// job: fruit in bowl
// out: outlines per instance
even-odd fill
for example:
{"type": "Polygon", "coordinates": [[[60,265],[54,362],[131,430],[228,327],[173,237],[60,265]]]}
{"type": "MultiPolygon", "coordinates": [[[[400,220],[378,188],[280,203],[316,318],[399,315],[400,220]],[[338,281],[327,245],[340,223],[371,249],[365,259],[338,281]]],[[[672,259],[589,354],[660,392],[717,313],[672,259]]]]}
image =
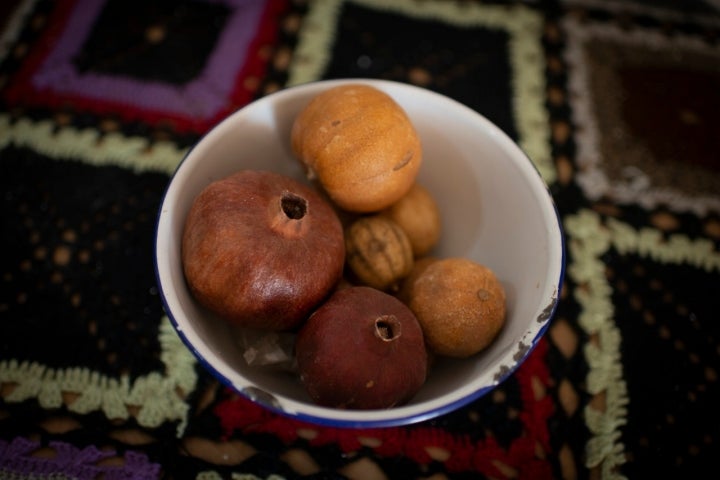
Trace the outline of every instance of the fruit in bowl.
{"type": "Polygon", "coordinates": [[[182,261],[185,278],[195,299],[223,319],[239,326],[275,330],[288,330],[299,326],[329,294],[341,278],[345,256],[342,226],[332,207],[313,189],[291,178],[268,171],[243,170],[209,184],[195,199],[185,221],[182,238],[182,261]]]}
{"type": "Polygon", "coordinates": [[[422,150],[420,140],[411,121],[404,110],[387,94],[381,90],[368,85],[357,83],[347,83],[324,91],[313,98],[298,115],[293,124],[291,134],[293,153],[305,165],[310,176],[317,179],[327,193],[342,209],[355,212],[374,212],[390,206],[406,194],[413,184],[422,163],[422,150]]]}
{"type": "Polygon", "coordinates": [[[382,409],[404,404],[418,391],[425,381],[427,369],[427,356],[422,329],[411,310],[395,297],[370,287],[354,286],[339,290],[311,315],[299,332],[295,347],[300,377],[314,402],[334,408],[382,409]]]}
{"type": "Polygon", "coordinates": [[[185,221],[182,242],[182,263],[191,292],[199,302],[235,326],[272,330],[300,329],[294,346],[301,380],[314,402],[337,408],[388,408],[407,402],[426,380],[427,344],[435,354],[467,358],[489,346],[505,321],[505,292],[491,270],[467,259],[445,259],[432,264],[410,284],[408,304],[380,290],[400,291],[399,285],[413,270],[414,256],[432,248],[433,242],[414,249],[410,236],[418,240],[426,215],[407,222],[408,207],[419,203],[422,211],[430,211],[435,199],[414,184],[421,149],[405,111],[375,87],[352,84],[327,90],[313,99],[297,116],[292,131],[292,145],[311,178],[320,170],[320,187],[338,207],[377,213],[356,218],[344,232],[334,209],[313,190],[288,177],[267,171],[243,170],[210,184],[196,197],[185,221]],[[347,251],[347,264],[360,286],[340,290],[323,303],[339,280],[347,251]],[[399,125],[399,131],[377,138],[384,120],[388,125],[399,125]],[[411,132],[413,147],[407,147],[407,132],[411,132]],[[353,174],[337,182],[349,170],[353,174]],[[344,183],[350,178],[355,189],[344,183]]]}
{"type": "MultiPolygon", "coordinates": [[[[224,120],[193,147],[173,175],[159,211],[156,244],[156,268],[161,295],[170,319],[182,339],[207,369],[233,389],[276,412],[306,421],[342,427],[373,427],[408,424],[438,416],[458,408],[491,391],[520,365],[545,331],[557,303],[564,268],[564,247],[557,213],[547,189],[534,166],[511,139],[480,114],[442,95],[409,85],[379,80],[329,80],[291,87],[255,101],[224,120]],[[231,333],[234,327],[203,307],[193,296],[183,275],[180,242],[183,224],[195,197],[211,183],[243,170],[266,170],[284,175],[322,191],[318,177],[308,180],[305,165],[294,155],[291,138],[294,121],[314,98],[333,87],[359,84],[375,87],[391,97],[406,113],[422,143],[422,163],[413,182],[426,188],[436,204],[442,230],[432,250],[414,257],[412,276],[432,263],[433,258],[463,257],[492,269],[506,293],[506,318],[501,329],[485,349],[464,359],[434,355],[423,384],[411,397],[389,408],[338,408],[319,404],[312,399],[298,373],[253,367],[246,362],[231,333]]],[[[343,212],[338,212],[343,220],[388,212],[343,212]]],[[[392,287],[386,293],[402,298],[404,286],[396,292],[392,287]]],[[[346,288],[344,279],[339,289],[346,288]]]]}

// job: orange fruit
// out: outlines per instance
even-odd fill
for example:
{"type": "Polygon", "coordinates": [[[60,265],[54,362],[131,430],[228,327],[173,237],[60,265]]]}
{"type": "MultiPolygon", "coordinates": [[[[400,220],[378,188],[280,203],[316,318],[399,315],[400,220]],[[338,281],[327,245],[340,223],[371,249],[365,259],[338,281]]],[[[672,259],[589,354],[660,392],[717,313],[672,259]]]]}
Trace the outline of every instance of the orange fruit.
{"type": "Polygon", "coordinates": [[[493,272],[485,266],[465,258],[446,258],[431,263],[425,267],[409,286],[409,298],[408,305],[415,314],[422,327],[428,347],[436,354],[462,358],[471,356],[483,350],[495,339],[505,322],[506,312],[506,295],[503,287],[493,272]]]}
{"type": "Polygon", "coordinates": [[[314,97],[295,119],[291,133],[291,144],[294,155],[303,163],[310,178],[316,179],[332,200],[341,208],[349,211],[366,213],[382,210],[395,202],[408,192],[415,180],[422,161],[422,151],[419,137],[405,111],[389,95],[374,87],[362,84],[351,84],[331,88],[314,97]]]}

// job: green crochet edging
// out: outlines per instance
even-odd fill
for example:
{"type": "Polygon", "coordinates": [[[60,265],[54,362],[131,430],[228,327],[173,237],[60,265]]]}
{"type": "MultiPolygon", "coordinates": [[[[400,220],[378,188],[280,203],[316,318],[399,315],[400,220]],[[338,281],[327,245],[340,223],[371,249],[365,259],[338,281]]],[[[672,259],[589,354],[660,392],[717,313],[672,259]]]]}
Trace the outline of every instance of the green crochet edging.
{"type": "Polygon", "coordinates": [[[586,446],[586,467],[601,467],[603,479],[625,479],[617,470],[626,460],[620,429],[626,422],[628,398],[627,386],[623,378],[622,363],[620,350],[621,334],[614,322],[614,309],[611,297],[613,292],[605,274],[605,265],[601,258],[612,246],[621,254],[633,254],[667,264],[685,264],[709,271],[720,271],[720,252],[716,251],[712,242],[706,239],[692,240],[685,235],[675,234],[665,238],[660,231],[649,228],[636,229],[629,225],[612,218],[606,219],[604,225],[599,214],[589,210],[565,218],[564,225],[569,238],[568,247],[572,261],[567,270],[569,276],[582,288],[575,289],[575,298],[583,309],[577,320],[585,332],[597,337],[598,343],[587,343],[584,352],[589,368],[587,379],[587,390],[591,394],[605,393],[606,408],[603,413],[587,405],[584,411],[586,423],[593,436],[586,446]]]}
{"type": "Polygon", "coordinates": [[[188,150],[168,141],[152,142],[142,137],[128,137],[118,133],[104,133],[92,128],[80,129],[68,126],[58,128],[52,120],[33,121],[27,118],[20,118],[13,121],[8,114],[0,114],[0,149],[10,145],[30,148],[53,159],[77,159],[95,166],[113,165],[129,169],[136,172],[155,171],[172,174],[188,150]]]}
{"type": "MultiPolygon", "coordinates": [[[[53,369],[38,363],[7,359],[0,361],[0,383],[11,383],[16,386],[4,401],[17,402],[35,398],[43,408],[59,408],[64,404],[63,393],[73,393],[79,396],[66,407],[71,411],[82,414],[100,410],[110,419],[125,419],[129,417],[128,406],[138,406],[136,418],[140,426],[155,427],[166,421],[179,421],[178,433],[184,431],[188,407],[177,393],[178,389],[187,394],[195,387],[196,378],[194,357],[188,352],[165,317],[160,325],[159,336],[162,349],[161,358],[165,366],[165,373],[155,372],[135,380],[131,385],[128,377],[111,378],[83,367],[60,369],[53,369]]],[[[169,142],[152,142],[142,137],[127,137],[117,133],[102,134],[94,129],[78,129],[74,127],[57,127],[51,120],[35,121],[25,118],[13,120],[6,114],[0,114],[0,149],[10,145],[29,148],[55,160],[76,159],[95,166],[113,165],[139,172],[154,171],[172,174],[187,151],[169,142]]]]}
{"type": "Polygon", "coordinates": [[[156,427],[167,421],[178,421],[178,437],[182,434],[187,423],[188,406],[180,394],[187,395],[196,387],[197,377],[194,359],[174,330],[167,317],[163,317],[158,333],[161,350],[160,358],[165,366],[165,372],[154,372],[136,379],[132,383],[128,377],[113,378],[85,367],[54,369],[38,363],[13,359],[0,361],[0,384],[11,384],[16,386],[3,400],[15,403],[35,399],[45,409],[61,408],[64,404],[63,393],[71,393],[78,396],[66,406],[70,411],[81,414],[100,411],[109,419],[126,419],[130,417],[129,407],[137,407],[136,420],[142,426],[151,428],[156,427]]]}
{"type": "Polygon", "coordinates": [[[456,2],[399,0],[391,3],[380,0],[319,0],[312,3],[298,35],[298,42],[288,74],[288,86],[319,80],[329,60],[342,4],[348,2],[379,10],[395,11],[411,17],[437,20],[460,26],[484,26],[490,28],[505,30],[510,36],[510,53],[513,72],[513,101],[519,137],[519,145],[533,162],[545,181],[550,184],[556,180],[556,172],[550,149],[549,115],[545,106],[545,61],[541,42],[543,34],[543,18],[536,12],[522,5],[506,6],[463,4],[456,2]]]}
{"type": "MultiPolygon", "coordinates": [[[[275,474],[272,474],[264,478],[264,479],[253,474],[233,473],[231,475],[231,480],[285,480],[285,477],[280,476],[275,474]]],[[[213,471],[205,471],[198,474],[195,478],[197,480],[222,480],[225,478],[217,472],[213,471]]]]}

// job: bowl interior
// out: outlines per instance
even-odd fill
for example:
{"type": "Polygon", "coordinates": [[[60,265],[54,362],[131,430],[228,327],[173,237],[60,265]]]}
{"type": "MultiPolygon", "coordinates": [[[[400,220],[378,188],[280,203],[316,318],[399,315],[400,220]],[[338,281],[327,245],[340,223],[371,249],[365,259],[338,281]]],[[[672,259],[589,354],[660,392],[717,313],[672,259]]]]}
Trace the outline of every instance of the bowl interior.
{"type": "Polygon", "coordinates": [[[158,218],[156,252],[158,280],[166,309],[181,337],[207,367],[235,389],[280,412],[316,422],[342,426],[381,426],[419,421],[450,411],[480,396],[504,379],[524,358],[545,329],[556,304],[563,273],[563,245],[557,213],[543,181],[520,149],[501,131],[481,115],[444,96],[409,85],[377,80],[323,81],[290,88],[260,99],[236,112],[208,133],[189,153],[178,168],[168,188],[158,218]],[[441,209],[443,234],[433,254],[440,257],[458,256],[471,258],[493,269],[507,291],[508,316],[505,327],[487,351],[466,360],[440,360],[430,372],[427,383],[408,405],[379,411],[347,411],[314,406],[295,375],[248,366],[227,327],[198,305],[191,297],[184,280],[180,258],[180,238],[185,217],[195,196],[209,183],[242,169],[268,169],[305,181],[301,167],[290,151],[290,128],[295,117],[311,98],[331,86],[348,81],[368,83],[387,92],[405,109],[420,135],[425,159],[418,180],[433,193],[441,209]]]}

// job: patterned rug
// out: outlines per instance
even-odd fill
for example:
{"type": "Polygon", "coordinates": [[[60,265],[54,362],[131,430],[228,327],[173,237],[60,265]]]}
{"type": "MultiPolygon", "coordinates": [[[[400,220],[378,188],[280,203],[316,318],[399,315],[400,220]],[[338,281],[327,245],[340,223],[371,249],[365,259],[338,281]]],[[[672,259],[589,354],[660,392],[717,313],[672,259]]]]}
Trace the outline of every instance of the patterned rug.
{"type": "Polygon", "coordinates": [[[720,323],[720,42],[720,4],[716,1],[651,1],[587,0],[500,2],[424,0],[216,0],[212,1],[26,0],[2,3],[0,16],[0,478],[27,479],[328,479],[332,478],[519,479],[652,478],[672,472],[675,478],[706,478],[720,453],[720,323]],[[561,215],[567,241],[567,273],[559,307],[547,334],[521,367],[492,393],[452,413],[407,427],[349,430],[323,427],[275,415],[220,385],[183,346],[163,312],[154,276],[152,248],[157,210],[168,180],[186,151],[218,121],[249,102],[290,85],[342,77],[380,78],[415,84],[454,98],[493,120],[526,151],[549,186],[561,215]]]}

